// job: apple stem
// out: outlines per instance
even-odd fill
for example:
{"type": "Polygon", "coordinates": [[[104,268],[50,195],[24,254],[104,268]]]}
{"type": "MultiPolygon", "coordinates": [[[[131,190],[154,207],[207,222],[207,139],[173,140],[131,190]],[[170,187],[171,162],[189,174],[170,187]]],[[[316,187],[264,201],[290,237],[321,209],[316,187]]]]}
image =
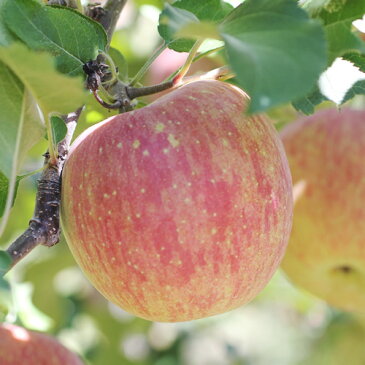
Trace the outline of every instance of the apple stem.
{"type": "Polygon", "coordinates": [[[60,234],[60,226],[59,211],[61,195],[61,175],[64,163],[66,159],[73,134],[75,130],[77,122],[83,108],[82,107],[71,113],[66,116],[63,116],[67,129],[66,137],[57,145],[58,149],[57,164],[50,164],[50,153],[46,151],[45,155],[44,166],[41,177],[38,181],[36,203],[33,218],[29,221],[29,226],[6,250],[12,260],[9,270],[12,267],[38,245],[43,245],[50,247],[58,243],[60,234]]]}
{"type": "Polygon", "coordinates": [[[224,46],[221,46],[217,47],[201,53],[195,56],[192,62],[195,62],[201,59],[202,58],[218,52],[224,49],[226,47],[224,46]]]}

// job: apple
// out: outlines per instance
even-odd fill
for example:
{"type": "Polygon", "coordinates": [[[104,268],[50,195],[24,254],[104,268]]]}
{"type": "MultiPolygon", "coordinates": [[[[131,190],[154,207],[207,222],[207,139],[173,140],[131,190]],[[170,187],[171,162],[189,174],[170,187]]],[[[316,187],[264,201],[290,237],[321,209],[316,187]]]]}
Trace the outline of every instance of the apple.
{"type": "Polygon", "coordinates": [[[283,129],[281,133],[292,173],[294,190],[294,216],[292,233],[282,266],[287,275],[294,283],[328,302],[332,305],[350,311],[365,311],[365,162],[365,111],[342,108],[341,110],[333,109],[322,110],[309,117],[305,117],[283,129]]]}
{"type": "Polygon", "coordinates": [[[25,328],[10,324],[2,323],[0,326],[0,365],[18,365],[22,364],[31,365],[82,365],[83,363],[78,356],[71,352],[50,336],[25,329],[25,328]]]}
{"type": "Polygon", "coordinates": [[[248,117],[244,112],[249,98],[239,89],[226,83],[210,80],[190,83],[170,92],[146,107],[113,117],[92,127],[79,136],[72,146],[63,173],[61,212],[63,231],[72,253],[81,268],[93,284],[105,297],[125,310],[146,319],[160,321],[185,321],[221,313],[240,306],[254,298],[269,281],[282,259],[290,233],[292,216],[292,189],[290,173],[280,138],[270,122],[263,116],[248,117]]]}

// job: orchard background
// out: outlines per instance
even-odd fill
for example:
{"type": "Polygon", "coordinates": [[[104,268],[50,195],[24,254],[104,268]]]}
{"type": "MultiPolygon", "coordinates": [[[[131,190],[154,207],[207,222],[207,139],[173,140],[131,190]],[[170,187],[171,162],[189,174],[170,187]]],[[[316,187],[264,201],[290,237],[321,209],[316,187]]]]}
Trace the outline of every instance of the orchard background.
{"type": "MultiPolygon", "coordinates": [[[[122,10],[121,16],[111,19],[90,1],[0,0],[0,215],[0,246],[5,250],[26,228],[34,210],[36,190],[45,151],[50,150],[65,137],[66,129],[61,116],[85,105],[77,124],[75,136],[92,125],[118,113],[97,103],[93,95],[85,91],[85,75],[82,65],[102,54],[109,67],[113,62],[118,67],[120,80],[138,87],[158,84],[174,77],[187,58],[188,51],[194,60],[187,77],[216,69],[219,77],[240,86],[250,95],[249,113],[266,112],[279,130],[304,114],[313,114],[316,110],[345,105],[364,110],[365,70],[365,44],[363,40],[365,4],[364,0],[292,0],[200,1],[108,0],[106,7],[122,10]],[[99,23],[82,16],[81,11],[107,25],[107,35],[99,23]]],[[[62,235],[59,243],[52,248],[38,247],[13,267],[0,282],[0,320],[51,334],[90,364],[222,365],[227,364],[355,364],[365,363],[365,319],[359,314],[341,312],[290,283],[281,271],[277,272],[266,288],[250,303],[229,313],[190,322],[174,323],[151,322],[132,316],[103,298],[85,278],[72,257],[62,235]]],[[[134,108],[144,107],[160,94],[138,97],[134,108]]],[[[1,270],[5,273],[10,265],[8,256],[2,250],[0,257],[1,270]]],[[[101,94],[110,106],[113,101],[101,94]]]]}

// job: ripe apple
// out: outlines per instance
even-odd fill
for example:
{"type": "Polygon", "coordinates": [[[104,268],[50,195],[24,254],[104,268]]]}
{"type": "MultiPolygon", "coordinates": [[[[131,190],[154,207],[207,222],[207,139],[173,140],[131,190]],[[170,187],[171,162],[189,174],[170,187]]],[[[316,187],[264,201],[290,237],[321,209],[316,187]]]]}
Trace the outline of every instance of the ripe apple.
{"type": "Polygon", "coordinates": [[[330,304],[349,311],[365,311],[365,165],[364,161],[365,151],[365,111],[343,108],[322,110],[309,117],[304,118],[284,128],[281,135],[283,140],[292,174],[294,190],[294,216],[292,233],[282,266],[290,279],[296,284],[325,300],[330,304]]]}
{"type": "Polygon", "coordinates": [[[26,330],[25,328],[10,324],[0,324],[0,365],[18,365],[22,364],[31,365],[82,365],[83,363],[78,357],[63,346],[50,336],[35,332],[26,330]]]}
{"type": "Polygon", "coordinates": [[[63,172],[61,215],[65,237],[76,260],[88,278],[106,298],[135,315],[155,321],[184,321],[221,313],[237,307],[251,300],[266,285],[278,266],[284,253],[291,228],[292,208],[292,185],[286,158],[280,139],[270,122],[263,116],[248,117],[244,113],[248,100],[247,96],[239,89],[226,83],[211,80],[191,83],[174,90],[146,107],[113,117],[85,131],[73,144],[63,172]]]}

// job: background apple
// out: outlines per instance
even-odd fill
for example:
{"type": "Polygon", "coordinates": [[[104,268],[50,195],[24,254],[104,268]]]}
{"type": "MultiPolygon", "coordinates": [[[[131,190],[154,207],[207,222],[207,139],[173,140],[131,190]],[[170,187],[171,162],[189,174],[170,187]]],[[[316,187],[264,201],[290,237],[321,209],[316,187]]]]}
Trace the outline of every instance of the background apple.
{"type": "Polygon", "coordinates": [[[51,337],[44,334],[26,330],[25,328],[10,324],[0,324],[0,365],[18,365],[22,364],[27,365],[82,365],[83,363],[79,358],[51,337]]]}
{"type": "Polygon", "coordinates": [[[365,111],[354,110],[344,108],[340,110],[334,109],[323,110],[288,126],[282,132],[282,137],[288,158],[293,178],[295,205],[293,227],[289,245],[282,266],[291,280],[331,304],[346,310],[365,311],[365,165],[364,161],[365,151],[365,111]]]}
{"type": "Polygon", "coordinates": [[[292,210],[292,185],[286,158],[280,140],[270,122],[262,116],[248,117],[244,114],[248,98],[242,91],[226,83],[215,81],[201,81],[188,84],[162,97],[147,107],[114,117],[89,129],[76,140],[64,168],[62,210],[63,230],[71,250],[77,262],[98,290],[110,300],[126,310],[144,318],[161,321],[183,321],[216,314],[235,308],[251,300],[266,284],[278,266],[285,251],[291,226],[292,210]]]}

